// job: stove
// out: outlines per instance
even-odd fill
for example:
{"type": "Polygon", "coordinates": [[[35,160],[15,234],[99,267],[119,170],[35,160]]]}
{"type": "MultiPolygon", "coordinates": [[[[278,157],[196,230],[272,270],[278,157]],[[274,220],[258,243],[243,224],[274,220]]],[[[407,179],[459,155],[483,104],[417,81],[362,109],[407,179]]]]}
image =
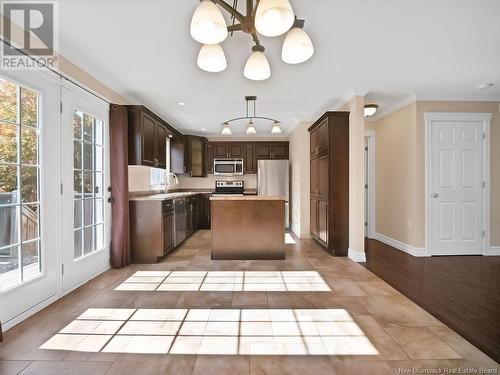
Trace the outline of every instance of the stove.
{"type": "Polygon", "coordinates": [[[215,190],[214,194],[221,195],[229,195],[233,196],[236,195],[240,195],[240,196],[244,194],[244,182],[240,180],[232,181],[220,181],[220,180],[215,182],[215,190]]]}

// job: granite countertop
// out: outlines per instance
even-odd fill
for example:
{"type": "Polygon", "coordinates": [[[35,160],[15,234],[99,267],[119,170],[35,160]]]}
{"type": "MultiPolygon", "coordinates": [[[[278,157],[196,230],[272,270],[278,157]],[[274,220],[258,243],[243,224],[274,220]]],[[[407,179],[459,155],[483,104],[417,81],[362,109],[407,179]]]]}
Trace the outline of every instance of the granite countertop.
{"type": "Polygon", "coordinates": [[[212,194],[212,191],[205,191],[182,192],[160,193],[145,195],[130,196],[128,201],[149,201],[158,200],[162,201],[165,200],[169,200],[177,198],[182,198],[195,195],[202,194],[212,194]]]}
{"type": "Polygon", "coordinates": [[[228,200],[235,201],[239,200],[244,201],[253,201],[251,200],[258,201],[285,201],[286,199],[285,197],[281,196],[260,196],[256,195],[232,196],[224,195],[220,196],[214,195],[210,197],[210,200],[219,201],[226,201],[228,200]]]}

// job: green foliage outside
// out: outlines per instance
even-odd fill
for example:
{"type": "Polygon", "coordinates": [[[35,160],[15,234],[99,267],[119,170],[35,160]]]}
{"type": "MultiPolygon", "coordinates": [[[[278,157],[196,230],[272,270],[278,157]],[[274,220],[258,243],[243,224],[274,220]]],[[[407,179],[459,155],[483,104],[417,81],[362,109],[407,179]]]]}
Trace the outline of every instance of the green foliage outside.
{"type": "Polygon", "coordinates": [[[20,151],[21,166],[22,202],[28,202],[37,201],[37,168],[29,165],[38,165],[38,132],[36,128],[38,124],[38,97],[37,93],[8,81],[0,79],[0,193],[12,192],[18,190],[17,175],[18,152],[20,151]],[[21,150],[18,150],[18,140],[20,136],[21,150]]]}

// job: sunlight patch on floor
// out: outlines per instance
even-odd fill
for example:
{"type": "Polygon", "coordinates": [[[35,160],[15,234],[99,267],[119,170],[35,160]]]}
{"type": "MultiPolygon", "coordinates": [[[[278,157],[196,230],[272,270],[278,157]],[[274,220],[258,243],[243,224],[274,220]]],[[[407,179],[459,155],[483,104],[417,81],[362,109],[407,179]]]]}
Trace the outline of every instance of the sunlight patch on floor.
{"type": "Polygon", "coordinates": [[[332,291],[317,271],[138,271],[114,289],[120,291],[287,291],[291,292],[318,291],[332,291]]]}
{"type": "Polygon", "coordinates": [[[173,354],[253,355],[375,355],[379,353],[346,310],[342,309],[119,309],[92,308],[87,310],[41,346],[40,349],[116,353],[173,354]]]}

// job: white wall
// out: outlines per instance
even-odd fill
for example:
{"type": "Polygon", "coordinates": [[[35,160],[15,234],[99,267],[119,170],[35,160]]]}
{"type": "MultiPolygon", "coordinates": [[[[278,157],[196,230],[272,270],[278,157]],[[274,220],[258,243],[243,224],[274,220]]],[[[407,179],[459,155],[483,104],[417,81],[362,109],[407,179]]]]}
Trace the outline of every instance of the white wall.
{"type": "Polygon", "coordinates": [[[291,185],[291,229],[300,239],[310,239],[310,145],[308,128],[313,122],[300,122],[289,137],[289,147],[291,175],[290,181],[291,185]]]}

